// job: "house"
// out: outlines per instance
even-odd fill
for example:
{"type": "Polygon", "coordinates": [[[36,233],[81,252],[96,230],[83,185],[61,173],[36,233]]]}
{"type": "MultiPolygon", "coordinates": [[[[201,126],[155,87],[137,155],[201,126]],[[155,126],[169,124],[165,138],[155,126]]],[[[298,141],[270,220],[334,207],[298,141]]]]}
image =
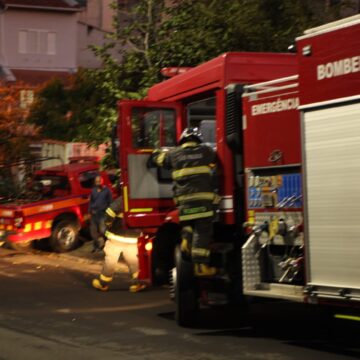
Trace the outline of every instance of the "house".
{"type": "Polygon", "coordinates": [[[83,8],[74,0],[0,0],[0,63],[3,80],[10,81],[21,81],[31,85],[39,84],[53,77],[65,78],[70,74],[75,72],[77,68],[77,15],[83,8]]]}

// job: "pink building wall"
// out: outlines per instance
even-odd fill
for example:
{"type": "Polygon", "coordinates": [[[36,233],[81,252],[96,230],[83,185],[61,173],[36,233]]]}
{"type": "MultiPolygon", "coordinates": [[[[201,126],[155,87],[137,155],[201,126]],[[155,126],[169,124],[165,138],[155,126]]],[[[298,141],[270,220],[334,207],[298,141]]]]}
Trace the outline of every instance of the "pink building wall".
{"type": "Polygon", "coordinates": [[[9,9],[1,15],[1,25],[0,38],[1,46],[0,50],[4,58],[4,65],[14,69],[42,70],[75,71],[77,67],[77,34],[77,13],[65,13],[57,11],[33,11],[16,9],[9,9]],[[50,55],[43,53],[21,53],[19,50],[19,32],[22,30],[35,30],[47,32],[51,32],[55,34],[55,53],[50,55]]]}
{"type": "MultiPolygon", "coordinates": [[[[90,68],[97,68],[101,67],[101,60],[97,58],[89,47],[91,45],[102,46],[110,41],[106,36],[114,30],[112,24],[113,22],[114,10],[109,7],[113,0],[88,0],[86,6],[82,12],[78,14],[78,55],[77,61],[79,67],[90,68]]],[[[117,47],[109,51],[113,57],[119,60],[121,59],[117,47]]]]}

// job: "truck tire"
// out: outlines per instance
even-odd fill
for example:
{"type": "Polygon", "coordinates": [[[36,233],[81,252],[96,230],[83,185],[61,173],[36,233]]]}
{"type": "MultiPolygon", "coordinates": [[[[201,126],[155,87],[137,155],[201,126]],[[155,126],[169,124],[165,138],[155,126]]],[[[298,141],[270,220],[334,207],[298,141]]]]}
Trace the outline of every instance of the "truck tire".
{"type": "Polygon", "coordinates": [[[71,250],[75,248],[78,244],[78,238],[79,228],[77,224],[73,221],[69,220],[62,220],[56,224],[52,230],[52,233],[50,237],[50,244],[53,250],[57,252],[66,252],[71,250]]]}
{"type": "Polygon", "coordinates": [[[169,284],[170,280],[169,272],[175,266],[174,261],[174,254],[175,246],[181,242],[179,226],[176,224],[167,224],[159,228],[156,234],[156,236],[153,242],[153,246],[151,255],[152,257],[151,266],[153,286],[160,286],[165,284],[169,284]]]}
{"type": "Polygon", "coordinates": [[[192,327],[196,324],[199,307],[199,299],[196,280],[193,273],[193,263],[189,260],[184,258],[178,245],[175,250],[175,261],[176,265],[175,284],[175,301],[176,305],[175,318],[178,325],[184,327],[192,327]]]}

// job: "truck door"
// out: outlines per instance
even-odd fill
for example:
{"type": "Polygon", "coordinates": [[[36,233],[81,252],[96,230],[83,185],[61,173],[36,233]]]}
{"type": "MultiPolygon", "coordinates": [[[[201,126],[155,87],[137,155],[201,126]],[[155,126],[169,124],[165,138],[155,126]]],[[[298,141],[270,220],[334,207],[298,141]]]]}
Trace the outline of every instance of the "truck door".
{"type": "Polygon", "coordinates": [[[146,165],[149,157],[154,149],[162,147],[174,147],[183,128],[182,111],[182,104],[174,103],[127,100],[119,102],[119,131],[120,145],[120,165],[125,217],[125,222],[128,227],[157,227],[163,222],[167,214],[174,206],[172,199],[172,182],[170,172],[163,169],[148,169],[146,165]]]}

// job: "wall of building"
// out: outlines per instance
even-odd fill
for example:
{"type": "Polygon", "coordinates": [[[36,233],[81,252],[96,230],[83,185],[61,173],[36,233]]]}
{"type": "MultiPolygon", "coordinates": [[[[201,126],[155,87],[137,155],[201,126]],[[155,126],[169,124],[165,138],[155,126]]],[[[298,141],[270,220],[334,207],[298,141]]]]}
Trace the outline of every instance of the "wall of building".
{"type": "Polygon", "coordinates": [[[93,26],[101,29],[105,31],[112,31],[112,20],[114,12],[110,7],[112,0],[87,0],[85,9],[79,15],[79,21],[93,26]]]}
{"type": "MultiPolygon", "coordinates": [[[[113,0],[87,0],[85,10],[78,14],[78,39],[79,39],[77,56],[78,66],[85,68],[98,68],[102,66],[100,59],[96,57],[89,47],[91,45],[102,46],[111,41],[105,37],[114,30],[112,26],[114,13],[114,10],[109,7],[113,0]]],[[[115,58],[120,60],[121,58],[116,48],[108,52],[115,58]]]]}
{"type": "Polygon", "coordinates": [[[37,169],[43,169],[49,167],[56,166],[69,163],[69,157],[88,156],[92,156],[97,157],[99,161],[105,156],[106,150],[106,145],[102,144],[97,148],[91,147],[84,143],[73,142],[73,143],[59,141],[55,140],[45,139],[40,142],[32,144],[31,147],[31,154],[34,156],[43,158],[50,157],[54,157],[59,159],[53,159],[40,162],[37,165],[37,169]]]}
{"type": "Polygon", "coordinates": [[[16,10],[8,9],[3,15],[3,27],[4,31],[3,40],[3,50],[7,58],[7,65],[12,68],[35,70],[59,70],[70,71],[77,68],[77,13],[68,12],[16,10]]]}
{"type": "MultiPolygon", "coordinates": [[[[78,32],[77,31],[79,42],[78,41],[77,59],[77,63],[79,67],[88,68],[97,68],[101,67],[101,60],[95,56],[93,52],[89,47],[90,45],[101,46],[105,45],[109,41],[106,37],[109,33],[103,30],[88,24],[79,21],[77,26],[78,32]]],[[[115,48],[108,52],[113,55],[114,58],[120,59],[120,56],[115,48]]]]}

